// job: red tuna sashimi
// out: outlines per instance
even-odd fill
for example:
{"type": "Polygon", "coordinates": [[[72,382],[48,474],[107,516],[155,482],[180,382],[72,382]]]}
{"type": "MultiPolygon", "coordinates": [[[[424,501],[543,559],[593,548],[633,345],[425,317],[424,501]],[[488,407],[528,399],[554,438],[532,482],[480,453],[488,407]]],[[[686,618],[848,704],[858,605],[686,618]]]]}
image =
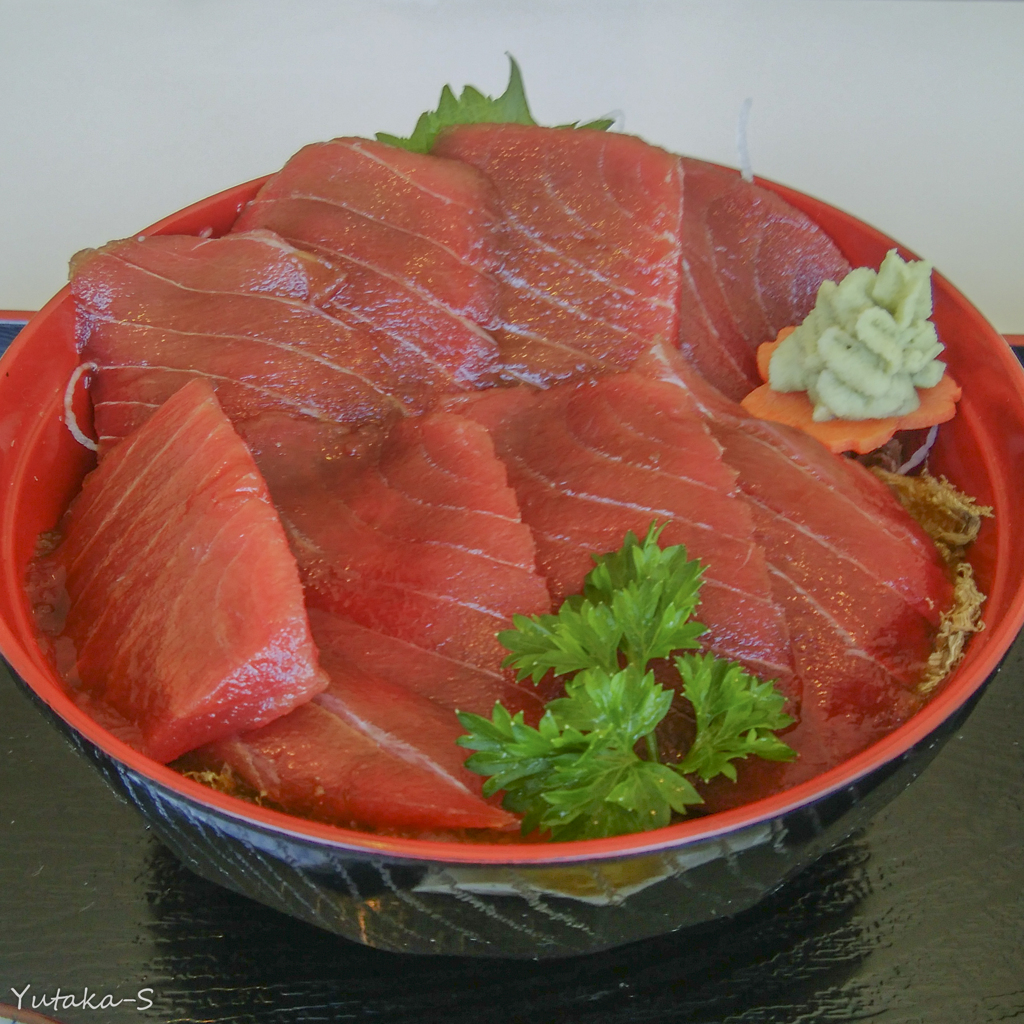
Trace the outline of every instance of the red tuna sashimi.
{"type": "Polygon", "coordinates": [[[495,184],[499,197],[499,340],[503,376],[544,386],[574,377],[625,368],[656,338],[676,338],[679,285],[682,185],[677,158],[634,137],[615,133],[504,124],[479,124],[443,129],[433,147],[434,154],[460,159],[482,170],[495,184]]]}
{"type": "Polygon", "coordinates": [[[493,187],[479,172],[464,164],[357,138],[343,138],[304,147],[265,185],[241,215],[233,230],[270,229],[296,246],[321,254],[337,266],[340,276],[326,306],[342,320],[368,323],[394,340],[392,344],[418,347],[449,374],[448,387],[457,390],[491,371],[498,355],[495,342],[479,325],[490,326],[497,312],[493,226],[496,214],[493,187]]]}
{"type": "Polygon", "coordinates": [[[737,171],[682,157],[684,204],[679,346],[700,372],[727,396],[738,400],[761,383],[756,367],[756,348],[763,342],[773,340],[780,328],[800,323],[813,306],[818,288],[824,279],[840,280],[851,268],[830,238],[809,218],[770,191],[742,180],[737,171]]]}
{"type": "Polygon", "coordinates": [[[442,770],[465,787],[479,795],[483,779],[463,767],[466,753],[455,741],[464,732],[454,713],[394,681],[362,672],[352,666],[341,651],[320,647],[322,666],[331,679],[328,689],[314,700],[322,707],[375,740],[382,747],[411,762],[442,770]]]}
{"type": "Polygon", "coordinates": [[[84,357],[100,366],[93,393],[97,431],[104,442],[123,436],[146,420],[160,404],[192,377],[203,377],[212,384],[227,415],[235,422],[272,409],[331,422],[357,422],[381,419],[406,408],[425,409],[436,386],[444,385],[449,376],[423,354],[363,325],[344,323],[317,307],[337,284],[337,270],[313,255],[295,249],[267,231],[207,240],[179,235],[128,239],[80,254],[74,261],[71,287],[76,300],[78,341],[84,357]]]}
{"type": "MultiPolygon", "coordinates": [[[[952,589],[934,545],[880,481],[854,460],[839,458],[802,432],[753,418],[706,383],[679,354],[661,348],[638,362],[636,370],[674,383],[699,405],[713,434],[723,447],[723,458],[738,471],[737,483],[753,513],[758,538],[764,546],[777,598],[786,610],[797,671],[804,683],[804,707],[818,739],[836,764],[903,722],[921,702],[914,690],[930,655],[941,613],[951,607],[952,589]]],[[[793,769],[781,774],[794,779],[802,769],[793,769]]]]}
{"type": "Polygon", "coordinates": [[[594,554],[619,549],[628,530],[642,537],[654,520],[665,524],[662,544],[685,544],[691,557],[701,558],[707,566],[697,616],[709,629],[703,640],[708,649],[744,663],[764,678],[777,678],[786,694],[797,699],[785,621],[773,597],[762,550],[754,540],[750,511],[735,491],[735,473],[722,463],[721,450],[696,411],[687,409],[675,388],[625,372],[583,386],[562,385],[543,392],[499,388],[459,403],[463,412],[484,424],[491,432],[519,499],[523,518],[535,534],[540,570],[547,576],[555,604],[580,591],[594,554]]]}
{"type": "Polygon", "coordinates": [[[165,763],[195,747],[231,733],[271,722],[324,689],[327,681],[318,669],[297,569],[282,528],[253,459],[226,419],[209,384],[200,380],[189,383],[164,404],[142,428],[112,448],[98,469],[89,475],[61,525],[63,539],[44,565],[65,587],[71,602],[59,643],[73,642],[77,660],[71,680],[91,701],[106,704],[140,731],[142,750],[165,763]]]}
{"type": "Polygon", "coordinates": [[[519,517],[518,504],[486,431],[473,421],[446,412],[401,420],[382,440],[375,438],[353,448],[350,457],[335,457],[332,442],[325,444],[317,424],[293,424],[289,429],[293,458],[283,457],[272,439],[282,427],[272,419],[243,427],[288,529],[311,604],[393,638],[481,668],[496,671],[505,652],[495,639],[514,613],[533,614],[549,609],[549,600],[543,579],[536,573],[533,539],[519,517]],[[305,448],[298,442],[305,431],[305,448]]]}
{"type": "Polygon", "coordinates": [[[320,703],[311,702],[265,727],[213,743],[202,751],[203,757],[229,765],[251,787],[291,813],[347,827],[369,827],[377,829],[508,828],[517,820],[505,811],[488,804],[437,765],[411,751],[403,758],[320,703]]]}
{"type": "Polygon", "coordinates": [[[313,607],[309,612],[311,626],[318,649],[334,658],[343,660],[350,671],[393,681],[451,711],[466,711],[489,717],[496,702],[500,702],[512,713],[522,710],[528,723],[536,725],[543,711],[543,703],[536,689],[529,681],[517,683],[511,673],[494,668],[481,668],[385,635],[313,607]]]}
{"type": "MultiPolygon", "coordinates": [[[[319,651],[321,666],[331,679],[328,689],[314,700],[323,707],[374,739],[380,746],[413,763],[422,763],[444,772],[475,794],[480,795],[483,778],[465,768],[464,762],[469,753],[455,742],[464,732],[453,709],[419,691],[422,684],[405,673],[416,667],[417,658],[409,659],[395,671],[371,671],[350,655],[344,641],[348,639],[345,621],[313,608],[310,617],[312,632],[319,651]]],[[[478,708],[482,703],[477,695],[474,705],[478,708]]],[[[492,707],[484,705],[488,716],[492,707]]]]}
{"type": "Polygon", "coordinates": [[[922,614],[936,624],[951,590],[935,545],[878,478],[855,460],[834,456],[821,443],[801,431],[753,417],[702,379],[680,355],[658,346],[636,364],[636,372],[672,383],[686,392],[688,401],[696,402],[711,430],[725,447],[725,461],[738,472],[738,483],[748,498],[784,510],[802,527],[818,533],[827,544],[859,549],[858,558],[878,577],[891,576],[893,587],[922,614]],[[833,500],[809,501],[807,487],[816,485],[834,496],[833,500]],[[748,439],[740,450],[740,433],[748,439]]]}

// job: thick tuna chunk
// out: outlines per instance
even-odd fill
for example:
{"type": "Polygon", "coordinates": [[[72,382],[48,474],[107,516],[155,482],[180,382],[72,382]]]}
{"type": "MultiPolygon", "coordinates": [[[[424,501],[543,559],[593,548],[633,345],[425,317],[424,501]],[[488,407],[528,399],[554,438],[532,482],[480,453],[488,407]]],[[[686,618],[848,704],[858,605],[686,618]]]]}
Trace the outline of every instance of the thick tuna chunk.
{"type": "Polygon", "coordinates": [[[635,137],[614,133],[505,124],[448,127],[439,135],[432,152],[465,161],[489,176],[499,196],[498,248],[499,314],[498,331],[503,376],[544,386],[561,380],[624,368],[656,339],[676,337],[679,284],[682,185],[678,158],[635,137]]]}
{"type": "Polygon", "coordinates": [[[773,340],[780,328],[800,323],[812,308],[822,280],[840,280],[851,268],[830,238],[813,221],[772,192],[743,180],[736,171],[690,158],[682,158],[684,211],[678,344],[681,350],[711,384],[736,401],[761,383],[756,367],[756,348],[763,342],[773,340]]]}
{"type": "Polygon", "coordinates": [[[328,698],[323,704],[313,701],[267,726],[211,744],[202,753],[205,758],[226,764],[252,787],[289,812],[342,826],[384,829],[473,828],[507,828],[516,822],[512,815],[484,801],[411,746],[396,754],[389,744],[352,725],[328,698]]]}
{"type": "Polygon", "coordinates": [[[764,548],[775,596],[785,610],[798,675],[804,680],[801,732],[794,732],[794,744],[805,742],[818,753],[772,772],[792,782],[801,780],[811,762],[821,771],[850,757],[904,721],[923,701],[915,689],[932,651],[940,615],[952,605],[952,587],[934,545],[883,484],[856,461],[835,456],[814,439],[793,429],[755,419],[712,387],[677,353],[661,347],[637,363],[637,371],[674,384],[697,406],[722,449],[724,461],[737,472],[737,485],[754,518],[755,535],[764,548]]]}
{"type": "Polygon", "coordinates": [[[388,432],[331,433],[311,422],[281,423],[277,416],[246,424],[244,429],[290,535],[310,604],[386,636],[475,667],[496,672],[505,653],[495,634],[508,627],[513,613],[532,614],[548,610],[549,600],[544,581],[536,570],[534,544],[488,434],[478,423],[450,413],[433,413],[400,421],[388,432]]]}
{"type": "Polygon", "coordinates": [[[531,681],[516,682],[513,673],[495,667],[483,668],[420,647],[359,625],[313,607],[309,614],[315,639],[323,657],[331,659],[332,672],[337,679],[343,665],[345,674],[391,681],[449,711],[466,711],[489,717],[496,702],[500,702],[513,713],[522,710],[528,723],[536,725],[543,711],[543,703],[531,681]]]}
{"type": "Polygon", "coordinates": [[[755,539],[751,513],[735,488],[735,473],[722,462],[721,450],[698,413],[680,399],[678,389],[625,372],[582,386],[562,385],[543,392],[500,388],[458,403],[462,412],[484,424],[491,432],[521,506],[523,518],[535,534],[540,570],[547,576],[555,605],[582,588],[585,574],[593,567],[592,555],[619,549],[628,530],[642,537],[653,521],[666,525],[660,539],[665,544],[685,544],[690,556],[699,558],[707,565],[697,618],[709,628],[703,643],[716,653],[741,661],[763,678],[776,678],[789,697],[797,698],[785,620],[774,599],[762,549],[755,539]]]}
{"type": "Polygon", "coordinates": [[[495,198],[489,181],[468,165],[357,138],[342,138],[303,147],[264,187],[243,212],[233,230],[270,229],[296,246],[322,255],[338,268],[337,284],[324,306],[346,322],[369,324],[387,338],[391,347],[418,349],[440,388],[459,391],[492,371],[498,352],[494,340],[481,328],[491,325],[496,313],[494,234],[495,198]]]}
{"type": "Polygon", "coordinates": [[[203,377],[214,387],[225,413],[235,422],[269,410],[309,416],[325,422],[355,423],[384,419],[406,408],[425,409],[434,388],[449,377],[412,346],[402,346],[365,323],[345,322],[319,308],[337,285],[337,269],[311,254],[297,250],[267,231],[209,240],[183,236],[155,236],[123,240],[75,257],[71,287],[76,300],[78,338],[84,357],[100,367],[93,391],[96,425],[101,441],[109,443],[136,428],[189,379],[203,377]]]}
{"type": "Polygon", "coordinates": [[[61,525],[62,542],[36,569],[37,582],[48,576],[52,584],[63,584],[71,603],[64,624],[53,623],[63,650],[73,643],[75,659],[67,674],[86,704],[107,706],[137,729],[143,751],[164,762],[209,741],[272,721],[313,697],[327,685],[318,667],[296,566],[280,522],[251,456],[221,410],[209,384],[198,379],[178,391],[138,431],[112,448],[98,469],[89,475],[61,525]]]}
{"type": "Polygon", "coordinates": [[[364,648],[353,634],[359,627],[315,609],[309,617],[330,685],[313,702],[264,728],[235,736],[202,750],[202,758],[213,763],[227,763],[245,782],[289,811],[345,826],[354,825],[382,829],[423,828],[501,828],[513,825],[516,819],[481,798],[482,777],[463,766],[468,753],[455,742],[463,731],[453,710],[421,692],[422,682],[416,672],[426,653],[410,648],[403,657],[374,657],[375,649],[389,640],[378,634],[364,648]]]}

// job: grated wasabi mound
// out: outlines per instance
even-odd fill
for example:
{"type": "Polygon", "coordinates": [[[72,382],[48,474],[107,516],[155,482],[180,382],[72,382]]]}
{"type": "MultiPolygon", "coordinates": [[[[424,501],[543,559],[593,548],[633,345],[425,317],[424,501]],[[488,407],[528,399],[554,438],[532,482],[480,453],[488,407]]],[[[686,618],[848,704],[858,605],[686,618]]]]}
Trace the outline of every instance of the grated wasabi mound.
{"type": "Polygon", "coordinates": [[[799,327],[781,342],[770,360],[768,384],[778,393],[806,391],[814,407],[813,418],[817,423],[833,419],[860,420],[905,416],[921,405],[916,389],[934,387],[944,375],[945,364],[936,358],[943,350],[932,321],[931,264],[926,261],[905,262],[894,249],[889,251],[877,273],[866,266],[852,270],[839,284],[825,280],[819,288],[815,307],[799,327]]]}

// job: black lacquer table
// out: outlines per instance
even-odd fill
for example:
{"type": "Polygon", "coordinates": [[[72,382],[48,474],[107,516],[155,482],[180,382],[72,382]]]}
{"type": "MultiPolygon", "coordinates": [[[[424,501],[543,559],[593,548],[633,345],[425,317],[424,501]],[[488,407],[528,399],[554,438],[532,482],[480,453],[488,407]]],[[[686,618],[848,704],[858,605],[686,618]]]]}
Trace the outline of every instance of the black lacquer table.
{"type": "Polygon", "coordinates": [[[1024,642],[1020,637],[969,720],[915,783],[858,833],[759,907],[741,917],[589,957],[542,963],[406,957],[367,949],[287,918],[197,878],[179,864],[29,704],[6,673],[0,668],[0,1001],[32,1007],[67,1024],[143,1021],[225,1024],[304,1024],[323,1021],[631,1024],[635,1022],[778,1024],[872,1020],[888,1024],[954,1024],[1024,1020],[1024,642]]]}

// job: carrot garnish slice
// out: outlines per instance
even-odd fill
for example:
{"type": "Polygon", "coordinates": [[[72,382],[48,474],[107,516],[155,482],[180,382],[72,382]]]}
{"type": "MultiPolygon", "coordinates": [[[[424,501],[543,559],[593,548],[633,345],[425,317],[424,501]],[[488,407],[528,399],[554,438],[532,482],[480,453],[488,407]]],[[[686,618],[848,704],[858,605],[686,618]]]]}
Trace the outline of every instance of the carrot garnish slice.
{"type": "MultiPolygon", "coordinates": [[[[864,454],[881,447],[899,431],[924,428],[947,421],[955,415],[955,405],[963,391],[947,371],[935,387],[917,390],[921,404],[914,412],[903,416],[880,419],[813,421],[813,405],[805,392],[775,393],[766,382],[742,399],[741,405],[753,416],[795,427],[815,437],[836,454],[849,451],[864,454]]],[[[789,327],[781,329],[775,341],[760,345],[757,354],[758,370],[763,380],[767,381],[769,361],[776,348],[795,328],[789,327]]]]}

